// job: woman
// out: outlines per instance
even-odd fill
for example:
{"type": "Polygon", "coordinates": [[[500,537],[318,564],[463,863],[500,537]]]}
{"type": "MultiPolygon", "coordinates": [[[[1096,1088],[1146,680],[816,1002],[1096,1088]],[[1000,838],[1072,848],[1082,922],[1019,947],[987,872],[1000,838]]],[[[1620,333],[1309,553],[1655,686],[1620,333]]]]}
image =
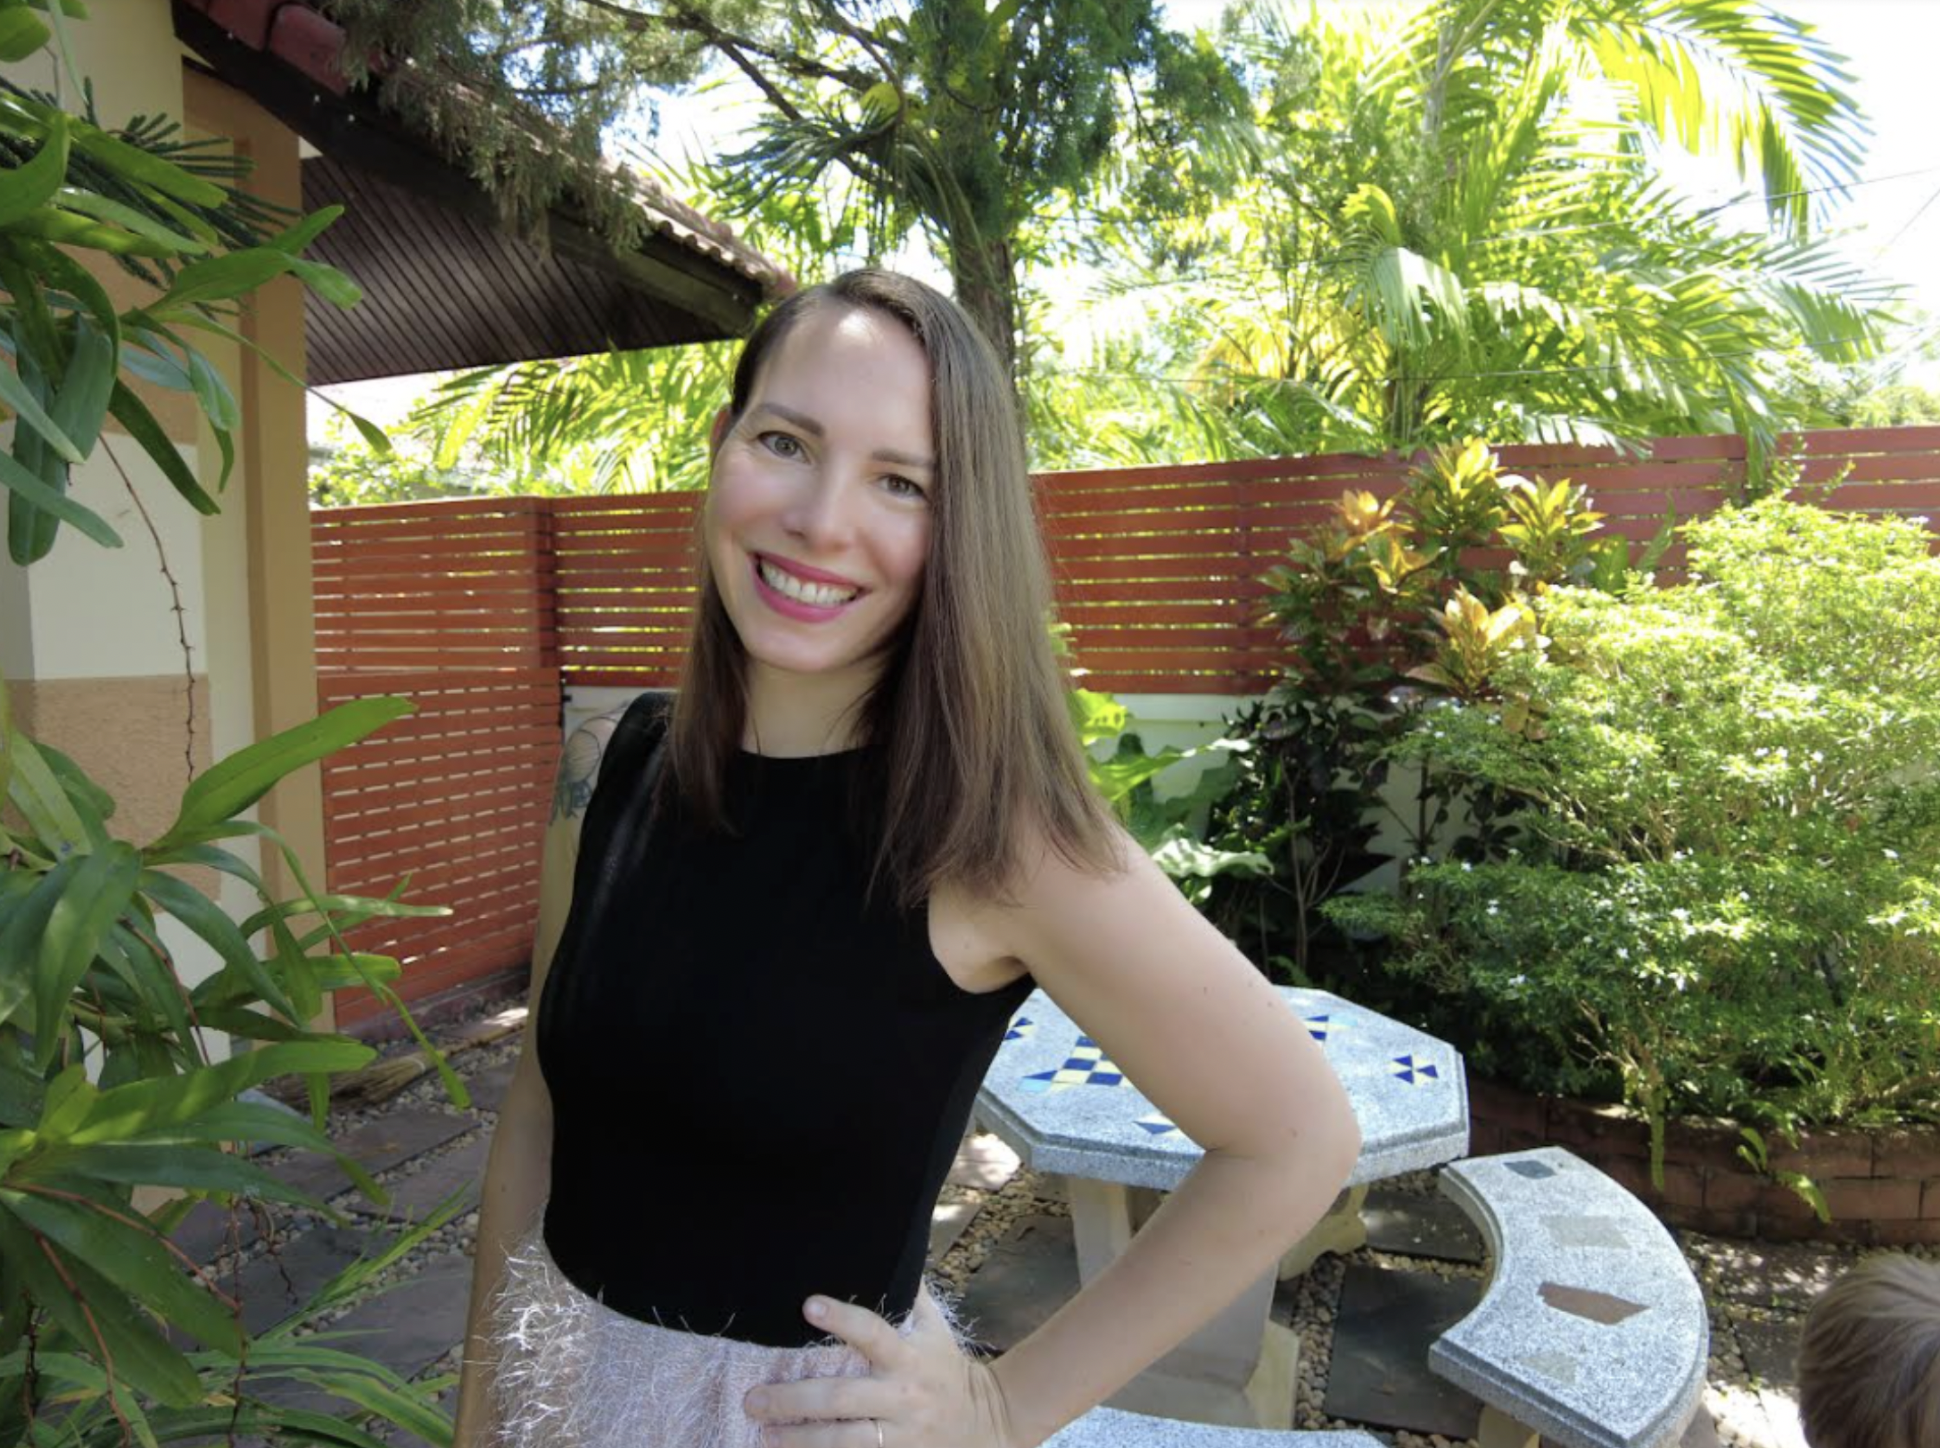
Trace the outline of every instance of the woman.
{"type": "Polygon", "coordinates": [[[546,856],[528,1043],[501,1111],[485,1180],[457,1443],[650,1448],[1034,1448],[1210,1319],[1321,1217],[1359,1150],[1350,1108],[1322,1055],[1263,979],[1117,828],[1089,788],[1045,631],[1049,592],[1009,382],[965,314],[925,285],[867,270],[789,298],[751,336],[712,434],[712,481],[701,519],[701,601],[685,679],[656,767],[608,775],[591,807],[608,857],[581,872],[570,918],[558,907],[572,864],[581,780],[614,733],[608,720],[575,740],[546,856]],[[1118,1259],[1030,1338],[991,1363],[971,1357],[921,1275],[930,1211],[1004,1026],[1034,985],[1045,988],[1207,1154],[1118,1259]]]}

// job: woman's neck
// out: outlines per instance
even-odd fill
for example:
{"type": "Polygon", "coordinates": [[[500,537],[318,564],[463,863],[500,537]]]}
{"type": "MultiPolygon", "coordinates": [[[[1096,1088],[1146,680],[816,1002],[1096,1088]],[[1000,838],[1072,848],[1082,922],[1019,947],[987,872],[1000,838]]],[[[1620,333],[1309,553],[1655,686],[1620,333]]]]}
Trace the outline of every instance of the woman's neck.
{"type": "Polygon", "coordinates": [[[775,757],[799,757],[834,753],[860,745],[860,707],[874,676],[859,678],[856,672],[808,675],[770,668],[750,660],[747,683],[747,707],[741,746],[748,751],[775,757]]]}

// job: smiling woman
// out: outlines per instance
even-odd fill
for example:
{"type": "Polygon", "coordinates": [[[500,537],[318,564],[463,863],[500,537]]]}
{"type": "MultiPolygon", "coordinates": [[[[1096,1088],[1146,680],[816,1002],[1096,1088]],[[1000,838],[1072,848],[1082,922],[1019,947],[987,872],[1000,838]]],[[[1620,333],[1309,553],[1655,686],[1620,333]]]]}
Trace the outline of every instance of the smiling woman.
{"type": "Polygon", "coordinates": [[[953,302],[907,278],[866,270],[790,298],[750,338],[711,436],[711,489],[700,519],[701,596],[685,680],[671,711],[647,695],[568,756],[597,767],[582,839],[576,807],[549,830],[533,983],[536,1023],[499,1117],[484,1189],[456,1444],[539,1448],[1034,1448],[1209,1320],[1314,1223],[1342,1185],[1358,1145],[1352,1115],[1317,1046],[1254,969],[1125,837],[1090,786],[1045,627],[1051,595],[1010,385],[992,351],[953,302]],[[1047,989],[1207,1156],[1129,1250],[1050,1323],[992,1364],[971,1356],[923,1275],[930,1215],[977,1090],[1016,1011],[1035,986],[1047,989]],[[652,1123],[618,1142],[613,1123],[652,1123]]]}

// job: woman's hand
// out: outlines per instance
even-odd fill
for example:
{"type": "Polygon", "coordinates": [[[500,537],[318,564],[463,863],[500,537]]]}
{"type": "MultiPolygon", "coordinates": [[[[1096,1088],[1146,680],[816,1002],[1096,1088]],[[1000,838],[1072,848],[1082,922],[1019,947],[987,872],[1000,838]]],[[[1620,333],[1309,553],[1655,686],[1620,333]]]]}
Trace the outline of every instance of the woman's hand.
{"type": "Polygon", "coordinates": [[[744,1404],[751,1419],[762,1424],[763,1448],[878,1448],[964,1448],[1029,1448],[1014,1439],[1001,1388],[989,1365],[964,1355],[926,1288],[918,1293],[907,1338],[879,1315],[856,1305],[815,1296],[804,1305],[806,1318],[861,1352],[872,1366],[868,1377],[831,1377],[765,1385],[748,1393],[744,1404]]]}

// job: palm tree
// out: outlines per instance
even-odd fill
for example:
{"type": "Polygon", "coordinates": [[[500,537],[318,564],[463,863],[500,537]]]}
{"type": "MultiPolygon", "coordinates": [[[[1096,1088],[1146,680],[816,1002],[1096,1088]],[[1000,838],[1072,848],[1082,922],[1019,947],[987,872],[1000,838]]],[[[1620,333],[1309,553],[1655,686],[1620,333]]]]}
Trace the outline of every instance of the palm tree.
{"type": "Polygon", "coordinates": [[[1223,387],[1235,451],[1273,452],[1414,446],[1480,432],[1496,440],[1619,442],[1684,431],[1742,431],[1761,450],[1788,420],[1773,398],[1786,350],[1802,345],[1848,361],[1878,350],[1889,292],[1811,238],[1812,195],[1854,177],[1863,125],[1834,57],[1806,28],[1748,0],[1445,0],[1400,23],[1297,15],[1285,0],[1255,0],[1229,22],[1228,38],[1249,67],[1265,149],[1252,176],[1220,192],[1202,190],[1173,218],[1121,214],[1104,235],[1141,284],[1162,295],[1159,365],[1223,387]],[[1655,158],[1670,146],[1729,157],[1764,188],[1769,227],[1733,232],[1671,191],[1655,158]]]}

